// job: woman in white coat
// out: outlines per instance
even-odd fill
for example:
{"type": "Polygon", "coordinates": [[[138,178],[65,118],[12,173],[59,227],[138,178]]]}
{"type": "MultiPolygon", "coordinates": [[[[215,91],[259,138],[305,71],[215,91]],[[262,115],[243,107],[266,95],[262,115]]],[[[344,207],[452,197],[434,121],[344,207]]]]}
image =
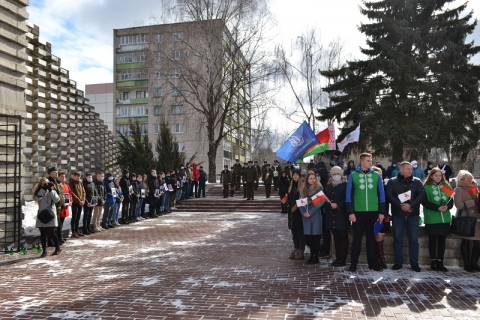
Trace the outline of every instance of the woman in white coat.
{"type": "Polygon", "coordinates": [[[52,255],[58,255],[61,251],[58,239],[55,230],[58,225],[56,214],[56,209],[55,204],[61,199],[55,190],[54,190],[52,185],[47,178],[43,178],[39,183],[35,189],[34,194],[34,200],[38,202],[39,209],[38,213],[39,213],[48,208],[51,208],[54,215],[53,219],[52,219],[46,223],[42,223],[39,219],[37,214],[36,227],[40,229],[42,247],[43,251],[41,257],[46,257],[47,253],[46,249],[47,239],[47,233],[54,243],[55,243],[56,249],[52,255]]]}

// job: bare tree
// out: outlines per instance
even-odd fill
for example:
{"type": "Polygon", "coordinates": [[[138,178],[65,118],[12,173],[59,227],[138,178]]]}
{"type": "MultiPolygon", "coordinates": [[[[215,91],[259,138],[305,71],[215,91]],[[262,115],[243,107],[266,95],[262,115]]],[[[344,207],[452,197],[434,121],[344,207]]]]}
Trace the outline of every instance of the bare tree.
{"type": "Polygon", "coordinates": [[[288,52],[282,45],[278,45],[275,50],[276,62],[278,79],[285,82],[286,86],[290,89],[294,96],[295,106],[292,108],[286,107],[280,108],[281,112],[288,118],[299,123],[305,119],[312,128],[317,131],[315,111],[326,107],[329,102],[329,98],[327,94],[322,91],[323,80],[319,70],[330,70],[342,64],[343,59],[342,55],[343,45],[340,39],[333,40],[327,47],[323,45],[319,35],[315,28],[310,28],[298,37],[288,52]]]}
{"type": "Polygon", "coordinates": [[[251,141],[251,126],[252,110],[267,103],[272,88],[265,84],[272,72],[268,61],[270,57],[267,44],[270,40],[266,35],[272,27],[272,19],[264,0],[163,0],[164,16],[172,21],[191,23],[190,33],[178,41],[178,48],[173,52],[162,52],[159,46],[156,55],[161,54],[168,68],[176,72],[175,77],[165,77],[163,84],[166,90],[176,90],[178,97],[191,111],[201,115],[202,120],[197,122],[199,133],[206,137],[209,180],[215,182],[216,164],[216,157],[224,138],[240,146],[246,157],[250,159],[251,141]]]}

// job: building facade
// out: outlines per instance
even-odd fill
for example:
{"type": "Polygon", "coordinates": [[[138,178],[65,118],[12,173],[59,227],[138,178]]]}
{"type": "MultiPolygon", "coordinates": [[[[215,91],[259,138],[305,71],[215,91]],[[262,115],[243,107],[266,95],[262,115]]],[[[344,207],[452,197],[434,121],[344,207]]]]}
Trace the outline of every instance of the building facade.
{"type": "MultiPolygon", "coordinates": [[[[229,66],[233,61],[245,68],[240,59],[230,56],[229,49],[233,42],[228,36],[228,30],[217,21],[219,36],[207,40],[200,31],[202,29],[197,22],[167,24],[114,30],[114,81],[116,92],[115,131],[129,135],[129,121],[138,121],[155,146],[161,121],[166,121],[179,144],[179,150],[185,152],[187,160],[195,154],[195,161],[203,163],[204,167],[208,168],[208,143],[206,126],[208,110],[207,93],[197,89],[195,81],[198,81],[198,88],[204,88],[212,73],[217,73],[218,83],[224,80],[229,72],[229,66]],[[207,55],[214,51],[220,59],[210,62],[210,66],[204,67],[207,55]],[[215,48],[209,51],[205,50],[208,42],[209,49],[215,48]]],[[[214,121],[223,121],[225,125],[222,130],[225,135],[218,148],[215,163],[219,174],[224,164],[232,165],[237,157],[243,162],[250,159],[250,112],[247,95],[249,88],[245,83],[235,89],[234,98],[237,106],[224,115],[222,109],[226,107],[221,101],[212,113],[219,116],[214,121]]],[[[220,136],[220,125],[215,130],[215,137],[220,136]]]]}
{"type": "Polygon", "coordinates": [[[114,113],[115,91],[113,83],[103,83],[99,84],[87,84],[85,87],[85,98],[89,100],[89,104],[94,107],[95,112],[99,114],[100,119],[102,119],[107,126],[109,131],[115,132],[114,127],[114,120],[115,116],[114,113]]]}

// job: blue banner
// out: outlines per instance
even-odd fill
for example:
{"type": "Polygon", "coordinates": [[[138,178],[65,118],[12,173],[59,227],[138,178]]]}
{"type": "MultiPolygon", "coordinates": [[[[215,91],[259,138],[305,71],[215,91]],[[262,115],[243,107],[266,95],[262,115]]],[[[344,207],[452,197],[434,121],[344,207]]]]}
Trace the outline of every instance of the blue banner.
{"type": "Polygon", "coordinates": [[[290,161],[294,163],[309,149],[314,145],[318,144],[318,140],[314,133],[305,120],[301,125],[284,144],[276,153],[278,157],[286,161],[290,161]]]}

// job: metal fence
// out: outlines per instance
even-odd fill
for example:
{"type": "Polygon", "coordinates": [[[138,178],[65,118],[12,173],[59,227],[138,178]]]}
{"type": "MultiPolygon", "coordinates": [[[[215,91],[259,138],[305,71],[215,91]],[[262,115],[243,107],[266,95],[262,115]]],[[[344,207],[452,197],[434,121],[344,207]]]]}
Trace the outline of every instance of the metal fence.
{"type": "Polygon", "coordinates": [[[12,116],[0,115],[0,247],[3,249],[12,245],[16,249],[20,248],[22,224],[21,201],[22,194],[21,189],[21,178],[22,174],[21,169],[22,159],[21,155],[22,133],[22,118],[19,116],[12,116]]]}

